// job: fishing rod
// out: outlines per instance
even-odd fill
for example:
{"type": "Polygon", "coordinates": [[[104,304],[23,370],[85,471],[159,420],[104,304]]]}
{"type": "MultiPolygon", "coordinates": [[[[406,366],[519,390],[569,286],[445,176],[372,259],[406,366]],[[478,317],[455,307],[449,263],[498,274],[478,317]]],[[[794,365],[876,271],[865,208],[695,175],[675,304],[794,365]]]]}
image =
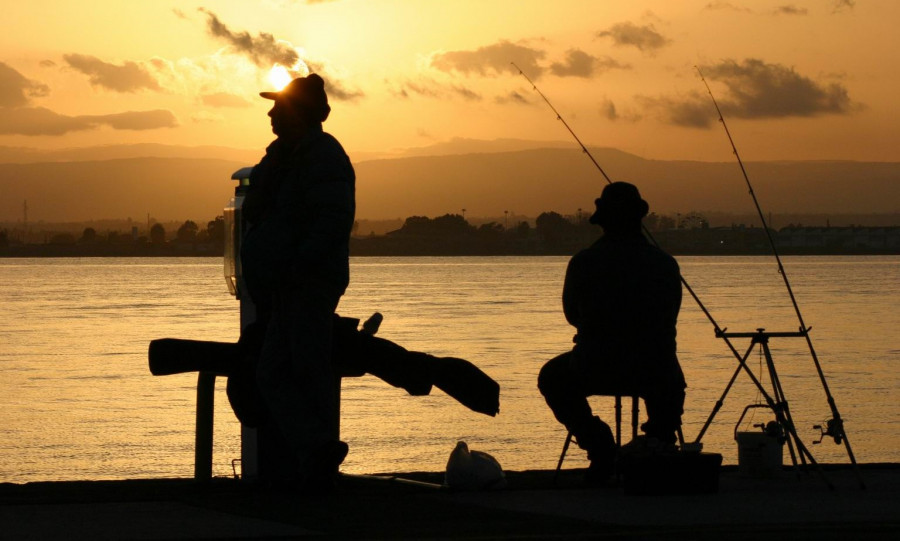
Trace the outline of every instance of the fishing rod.
{"type": "MultiPolygon", "coordinates": [[[[714,328],[716,337],[721,337],[739,363],[739,370],[743,369],[751,380],[755,384],[766,403],[775,411],[779,410],[777,403],[764,389],[756,376],[747,365],[745,359],[732,344],[724,329],[720,327],[715,319],[686,280],[683,275],[679,275],[681,283],[690,295],[714,328]]],[[[532,87],[556,115],[557,119],[562,123],[592,162],[607,182],[611,185],[612,181],[587,148],[565,120],[548,99],[535,84],[515,63],[511,62],[512,66],[516,68],[522,76],[530,83],[532,87]]],[[[717,401],[710,417],[699,433],[693,444],[698,445],[710,424],[713,417],[723,406],[724,395],[717,401]]],[[[642,223],[643,234],[656,246],[660,246],[645,224],[642,223]]],[[[726,388],[726,392],[734,382],[739,372],[735,372],[726,388]]]]}
{"type": "Polygon", "coordinates": [[[604,178],[610,184],[613,182],[593,156],[564,119],[548,99],[538,88],[532,80],[512,61],[511,65],[516,68],[519,72],[532,86],[532,87],[555,114],[557,118],[564,126],[579,145],[583,151],[589,158],[604,178]]]}
{"type": "Polygon", "coordinates": [[[826,428],[822,431],[822,435],[832,437],[836,444],[844,443],[847,452],[852,464],[856,466],[855,458],[845,432],[843,422],[827,383],[825,375],[818,358],[809,334],[811,327],[806,326],[800,309],[770,230],[747,173],[724,117],[708,83],[699,67],[695,66],[701,80],[704,84],[715,108],[719,121],[722,125],[729,141],[758,214],[777,263],[779,275],[781,275],[800,325],[799,331],[805,338],[817,372],[824,390],[833,418],[826,422],[826,428]]]}

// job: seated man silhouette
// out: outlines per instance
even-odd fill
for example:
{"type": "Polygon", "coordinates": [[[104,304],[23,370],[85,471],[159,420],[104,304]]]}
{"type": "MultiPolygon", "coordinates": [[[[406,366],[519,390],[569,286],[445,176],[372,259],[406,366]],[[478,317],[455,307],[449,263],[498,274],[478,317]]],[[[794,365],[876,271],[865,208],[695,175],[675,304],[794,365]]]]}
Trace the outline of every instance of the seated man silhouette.
{"type": "Polygon", "coordinates": [[[592,414],[587,397],[593,395],[636,395],[644,398],[648,420],[642,426],[647,444],[674,445],[683,410],[685,380],[676,355],[676,323],[682,296],[679,267],[673,258],[648,242],[642,233],[641,221],[650,208],[634,185],[622,181],[605,186],[590,222],[603,227],[604,235],[592,245],[575,255],[569,262],[563,289],[563,309],[568,322],[577,329],[573,349],[548,361],[540,371],[538,386],[555,416],[573,435],[579,447],[587,451],[590,463],[585,480],[592,484],[603,483],[613,474],[617,450],[610,426],[592,414]]]}

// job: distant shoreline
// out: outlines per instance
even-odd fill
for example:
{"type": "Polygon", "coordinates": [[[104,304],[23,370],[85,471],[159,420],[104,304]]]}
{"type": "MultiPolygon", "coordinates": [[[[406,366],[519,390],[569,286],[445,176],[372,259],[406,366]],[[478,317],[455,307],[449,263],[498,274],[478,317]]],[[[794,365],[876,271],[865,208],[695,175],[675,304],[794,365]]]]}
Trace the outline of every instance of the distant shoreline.
{"type": "MultiPolygon", "coordinates": [[[[0,248],[0,258],[8,259],[17,258],[83,258],[128,257],[147,258],[200,257],[223,258],[223,248],[207,245],[183,246],[177,248],[159,247],[109,246],[94,247],[42,245],[35,244],[0,248]]],[[[579,250],[511,250],[507,249],[493,250],[476,249],[468,250],[458,248],[452,249],[439,245],[428,249],[376,249],[359,246],[352,246],[350,256],[355,257],[453,257],[540,256],[572,256],[579,250]]],[[[780,248],[778,254],[786,256],[860,256],[900,255],[900,249],[876,249],[861,247],[856,249],[838,248],[780,248]]],[[[738,250],[718,249],[663,249],[674,256],[757,256],[772,255],[772,249],[738,250]]]]}

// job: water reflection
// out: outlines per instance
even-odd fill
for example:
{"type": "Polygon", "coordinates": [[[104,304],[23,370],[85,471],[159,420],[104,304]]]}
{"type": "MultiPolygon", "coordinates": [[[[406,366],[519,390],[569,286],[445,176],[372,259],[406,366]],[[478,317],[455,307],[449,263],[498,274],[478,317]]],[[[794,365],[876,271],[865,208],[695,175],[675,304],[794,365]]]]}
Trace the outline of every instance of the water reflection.
{"type": "MultiPolygon", "coordinates": [[[[218,259],[61,259],[53,260],[0,260],[0,292],[6,315],[0,329],[0,482],[192,475],[195,375],[151,377],[147,368],[146,351],[149,340],[165,336],[230,341],[237,340],[236,302],[226,292],[218,259]]],[[[379,335],[415,350],[469,359],[501,383],[501,410],[496,419],[473,413],[438,391],[427,397],[412,397],[373,378],[347,379],[343,387],[342,436],[352,447],[343,469],[353,472],[442,470],[458,439],[496,456],[505,469],[554,468],[565,436],[536,390],[536,375],[544,361],[570,348],[572,331],[562,316],[560,296],[567,257],[507,257],[497,258],[354,258],[351,283],[338,312],[363,319],[376,309],[386,316],[379,335]]],[[[900,414],[892,397],[900,381],[900,350],[894,337],[900,324],[900,257],[785,257],[793,286],[859,462],[900,461],[900,414]]],[[[733,331],[796,330],[797,323],[774,263],[766,257],[699,258],[678,258],[684,274],[721,326],[733,331]]],[[[679,355],[689,383],[684,421],[686,438],[695,437],[737,364],[702,313],[686,297],[679,325],[679,355]]],[[[804,342],[784,339],[770,344],[800,436],[809,444],[818,434],[811,427],[831,416],[804,342]]],[[[755,389],[742,375],[703,441],[707,448],[724,454],[726,463],[737,462],[733,428],[744,406],[757,400],[755,389]]],[[[231,459],[240,456],[239,430],[227,405],[222,381],[217,392],[214,475],[231,475],[231,459]]],[[[821,462],[847,462],[844,448],[828,442],[810,448],[821,462]]],[[[598,397],[592,402],[600,415],[612,418],[612,400],[598,397]]],[[[566,467],[584,465],[581,457],[571,454],[566,467]]],[[[758,374],[759,358],[753,353],[750,364],[758,374]]],[[[734,341],[741,353],[748,344],[734,341]]]]}

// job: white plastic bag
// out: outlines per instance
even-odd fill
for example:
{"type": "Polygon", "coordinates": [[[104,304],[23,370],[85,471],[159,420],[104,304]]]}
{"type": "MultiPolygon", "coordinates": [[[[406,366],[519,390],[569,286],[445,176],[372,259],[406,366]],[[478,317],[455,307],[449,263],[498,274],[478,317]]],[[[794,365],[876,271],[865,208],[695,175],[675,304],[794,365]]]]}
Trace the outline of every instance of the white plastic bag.
{"type": "Polygon", "coordinates": [[[451,453],[447,464],[445,476],[445,485],[453,489],[462,490],[485,490],[506,487],[506,479],[499,462],[489,454],[479,451],[470,451],[466,443],[460,440],[451,453]]]}

